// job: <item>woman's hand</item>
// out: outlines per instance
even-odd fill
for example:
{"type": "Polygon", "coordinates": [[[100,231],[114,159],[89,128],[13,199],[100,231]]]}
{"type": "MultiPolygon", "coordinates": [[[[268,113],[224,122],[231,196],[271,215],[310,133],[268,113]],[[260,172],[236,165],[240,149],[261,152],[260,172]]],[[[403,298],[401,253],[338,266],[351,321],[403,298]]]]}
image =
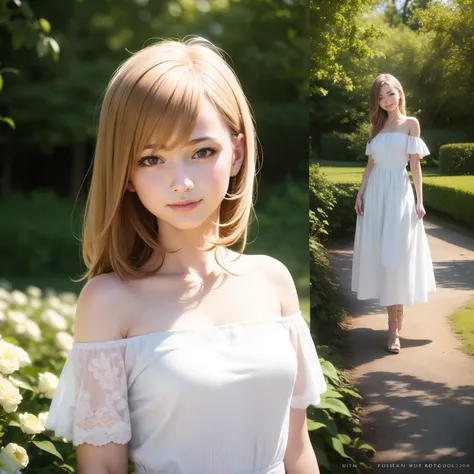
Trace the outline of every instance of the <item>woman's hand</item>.
{"type": "Polygon", "coordinates": [[[416,208],[416,212],[419,219],[422,219],[426,214],[425,207],[424,209],[423,203],[417,203],[416,208]]]}
{"type": "Polygon", "coordinates": [[[363,214],[363,203],[362,198],[358,193],[356,199],[356,200],[354,208],[356,213],[358,216],[362,216],[363,214]]]}

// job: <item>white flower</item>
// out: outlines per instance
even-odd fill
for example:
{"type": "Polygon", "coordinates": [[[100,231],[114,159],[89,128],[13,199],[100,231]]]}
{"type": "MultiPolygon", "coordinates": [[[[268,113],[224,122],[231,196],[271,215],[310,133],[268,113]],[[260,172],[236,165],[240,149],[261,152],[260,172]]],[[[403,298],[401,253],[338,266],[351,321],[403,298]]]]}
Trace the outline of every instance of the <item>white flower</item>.
{"type": "Polygon", "coordinates": [[[32,414],[26,413],[22,413],[24,414],[19,414],[20,424],[21,429],[24,433],[29,434],[37,434],[42,432],[46,429],[39,419],[39,418],[32,414]]]}
{"type": "MultiPolygon", "coordinates": [[[[14,443],[10,443],[2,449],[0,455],[1,457],[0,462],[0,466],[10,469],[6,471],[8,474],[16,472],[15,470],[24,468],[29,464],[29,459],[26,450],[22,447],[14,443]]],[[[1,472],[5,471],[2,468],[1,472]]]]}
{"type": "Polygon", "coordinates": [[[7,317],[12,323],[17,324],[21,324],[25,323],[28,319],[25,313],[20,311],[14,310],[9,310],[7,313],[7,317]]]}
{"type": "Polygon", "coordinates": [[[1,299],[0,300],[0,310],[3,311],[7,309],[9,305],[8,304],[5,300],[1,299]]]}
{"type": "Polygon", "coordinates": [[[56,310],[49,308],[42,313],[41,317],[42,321],[52,328],[58,330],[65,330],[68,325],[64,317],[59,314],[56,310]]]}
{"type": "Polygon", "coordinates": [[[0,372],[4,374],[10,374],[18,370],[20,366],[19,361],[18,355],[15,346],[6,342],[2,339],[0,342],[0,372]]]}
{"type": "Polygon", "coordinates": [[[36,298],[41,298],[42,294],[42,293],[41,289],[35,286],[31,285],[27,287],[26,292],[29,296],[36,298]]]}
{"type": "Polygon", "coordinates": [[[38,418],[41,423],[44,427],[46,427],[48,415],[49,415],[49,411],[45,412],[42,412],[38,414],[38,418]]]}
{"type": "Polygon", "coordinates": [[[16,304],[19,305],[23,306],[27,304],[28,303],[28,299],[26,295],[22,291],[18,290],[14,290],[11,294],[11,301],[16,304]]]}
{"type": "Polygon", "coordinates": [[[23,334],[31,340],[39,342],[41,339],[41,331],[38,325],[34,320],[28,320],[23,323],[16,326],[16,332],[19,334],[23,334]]]}
{"type": "Polygon", "coordinates": [[[46,298],[46,304],[52,308],[58,310],[62,307],[62,303],[58,296],[54,295],[51,295],[46,298]]]}
{"type": "Polygon", "coordinates": [[[57,376],[51,373],[48,372],[44,373],[39,373],[39,392],[43,394],[47,398],[52,399],[56,390],[59,380],[57,376]]]}
{"type": "Polygon", "coordinates": [[[55,334],[55,342],[58,349],[62,351],[69,352],[72,348],[74,339],[72,335],[66,332],[61,331],[55,334]]]}
{"type": "Polygon", "coordinates": [[[31,300],[30,298],[29,306],[34,309],[38,309],[40,308],[42,304],[41,300],[35,297],[34,296],[31,300]]]}
{"type": "Polygon", "coordinates": [[[1,287],[0,287],[0,299],[1,299],[8,302],[9,301],[11,300],[11,296],[10,294],[5,288],[1,287]]]}
{"type": "Polygon", "coordinates": [[[19,366],[21,368],[31,364],[30,358],[28,354],[24,349],[13,344],[7,342],[2,339],[0,334],[0,355],[2,352],[2,348],[8,349],[14,352],[18,360],[19,366]]]}
{"type": "Polygon", "coordinates": [[[9,380],[2,378],[0,381],[0,404],[8,414],[16,411],[22,399],[19,389],[12,384],[9,380]]]}
{"type": "Polygon", "coordinates": [[[59,295],[59,296],[62,302],[66,304],[67,305],[75,305],[77,301],[77,296],[75,293],[71,292],[64,292],[59,295]]]}
{"type": "MultiPolygon", "coordinates": [[[[0,322],[2,322],[6,321],[6,317],[2,309],[0,309],[0,322]]],[[[0,302],[1,304],[1,299],[0,302]]]]}

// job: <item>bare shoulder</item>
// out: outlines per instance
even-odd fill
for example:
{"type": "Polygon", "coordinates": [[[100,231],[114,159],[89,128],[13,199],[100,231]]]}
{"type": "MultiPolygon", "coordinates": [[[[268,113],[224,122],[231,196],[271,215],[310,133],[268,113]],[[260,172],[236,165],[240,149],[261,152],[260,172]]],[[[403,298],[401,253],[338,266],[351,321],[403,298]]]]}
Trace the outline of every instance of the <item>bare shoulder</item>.
{"type": "Polygon", "coordinates": [[[420,136],[420,125],[419,120],[415,117],[407,117],[406,120],[407,124],[409,127],[409,133],[411,136],[418,137],[420,136]]]}
{"type": "Polygon", "coordinates": [[[103,341],[123,338],[123,330],[126,326],[127,317],[131,313],[133,306],[133,293],[131,288],[112,273],[97,276],[88,281],[82,290],[78,298],[75,318],[74,331],[75,340],[79,342],[93,341],[103,341]]]}
{"type": "Polygon", "coordinates": [[[265,278],[274,285],[280,297],[282,311],[282,315],[292,315],[299,311],[299,300],[294,281],[290,272],[286,266],[282,262],[275,258],[265,255],[246,255],[250,266],[261,274],[265,278]]]}

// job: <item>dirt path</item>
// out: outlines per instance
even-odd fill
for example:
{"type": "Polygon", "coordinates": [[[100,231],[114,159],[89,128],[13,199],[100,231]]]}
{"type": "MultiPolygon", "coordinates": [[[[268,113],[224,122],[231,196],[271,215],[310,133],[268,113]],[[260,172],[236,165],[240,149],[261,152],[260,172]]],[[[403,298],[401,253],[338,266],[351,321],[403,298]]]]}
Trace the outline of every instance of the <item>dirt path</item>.
{"type": "Polygon", "coordinates": [[[437,292],[432,294],[428,303],[418,303],[406,310],[401,339],[402,349],[399,355],[392,355],[384,350],[387,338],[387,317],[384,309],[372,300],[358,301],[350,290],[352,246],[331,251],[336,278],[344,289],[352,319],[352,329],[348,332],[353,353],[353,369],[351,375],[364,396],[366,404],[365,437],[376,446],[376,472],[386,474],[400,472],[474,473],[474,359],[458,351],[459,341],[452,332],[446,317],[474,296],[474,240],[429,223],[425,222],[435,269],[437,292]],[[416,462],[420,467],[409,466],[416,462]]]}

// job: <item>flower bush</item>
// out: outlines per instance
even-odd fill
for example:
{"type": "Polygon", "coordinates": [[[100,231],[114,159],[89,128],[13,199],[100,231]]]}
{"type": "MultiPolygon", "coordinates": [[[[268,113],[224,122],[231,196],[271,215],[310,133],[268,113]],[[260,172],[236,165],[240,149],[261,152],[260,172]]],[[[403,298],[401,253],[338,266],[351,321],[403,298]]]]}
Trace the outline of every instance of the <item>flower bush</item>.
{"type": "Polygon", "coordinates": [[[77,296],[72,293],[57,294],[53,289],[44,293],[37,287],[28,287],[25,292],[0,287],[0,474],[75,472],[75,454],[70,443],[63,439],[59,439],[45,429],[49,406],[58,384],[58,376],[72,347],[72,328],[77,296]]]}

